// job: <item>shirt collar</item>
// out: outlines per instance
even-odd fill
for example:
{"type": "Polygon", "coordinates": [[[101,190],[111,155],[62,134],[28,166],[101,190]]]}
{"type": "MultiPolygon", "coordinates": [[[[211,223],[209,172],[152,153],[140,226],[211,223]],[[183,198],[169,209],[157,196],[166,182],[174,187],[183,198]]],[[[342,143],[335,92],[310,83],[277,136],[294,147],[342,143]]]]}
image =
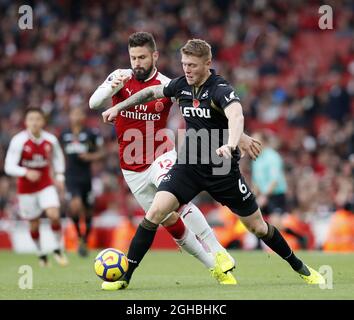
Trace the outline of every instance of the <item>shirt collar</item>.
{"type": "Polygon", "coordinates": [[[42,131],[37,139],[30,131],[31,130],[27,130],[27,132],[29,136],[30,140],[32,140],[34,143],[39,144],[44,140],[43,137],[42,131]]]}
{"type": "Polygon", "coordinates": [[[143,81],[146,82],[147,82],[154,78],[157,73],[157,69],[155,66],[153,74],[148,78],[145,80],[143,81]]]}

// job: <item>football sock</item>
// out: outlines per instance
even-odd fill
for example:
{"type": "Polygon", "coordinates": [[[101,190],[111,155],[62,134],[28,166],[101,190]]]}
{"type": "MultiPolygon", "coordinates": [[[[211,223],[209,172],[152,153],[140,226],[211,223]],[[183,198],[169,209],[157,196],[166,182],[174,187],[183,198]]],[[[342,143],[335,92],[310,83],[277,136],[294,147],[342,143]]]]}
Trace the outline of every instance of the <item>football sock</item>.
{"type": "Polygon", "coordinates": [[[60,248],[61,242],[61,225],[60,221],[53,221],[51,224],[51,228],[53,232],[57,246],[58,250],[60,248]]]}
{"type": "Polygon", "coordinates": [[[31,230],[30,233],[36,247],[37,252],[40,257],[43,254],[41,249],[40,240],[40,235],[39,230],[31,230]]]}
{"type": "Polygon", "coordinates": [[[300,272],[304,268],[304,264],[301,260],[297,258],[279,231],[274,226],[269,224],[266,222],[268,226],[268,233],[260,239],[271,248],[275,252],[290,264],[295,271],[300,272]]]}
{"type": "Polygon", "coordinates": [[[87,243],[87,240],[91,230],[92,224],[92,215],[87,213],[85,217],[85,225],[86,223],[85,233],[83,237],[84,242],[87,243]]]}
{"type": "Polygon", "coordinates": [[[197,239],[194,233],[185,228],[185,226],[181,218],[179,218],[174,225],[166,227],[165,228],[173,237],[178,245],[180,245],[183,249],[203,263],[208,269],[214,267],[214,262],[212,257],[208,254],[206,252],[199,241],[197,239]]]}
{"type": "Polygon", "coordinates": [[[207,222],[203,214],[196,205],[190,202],[183,209],[181,213],[181,217],[188,228],[190,230],[205,244],[206,244],[210,251],[214,254],[221,251],[225,251],[225,249],[218,241],[212,229],[207,222]]]}
{"type": "Polygon", "coordinates": [[[79,238],[81,238],[80,223],[80,219],[79,215],[74,215],[73,217],[72,215],[72,220],[74,223],[77,233],[79,238]]]}
{"type": "Polygon", "coordinates": [[[151,246],[153,242],[158,226],[158,225],[151,222],[145,218],[140,224],[131,242],[127,256],[129,262],[129,266],[128,270],[122,279],[129,282],[133,273],[140,263],[144,256],[151,246]]]}

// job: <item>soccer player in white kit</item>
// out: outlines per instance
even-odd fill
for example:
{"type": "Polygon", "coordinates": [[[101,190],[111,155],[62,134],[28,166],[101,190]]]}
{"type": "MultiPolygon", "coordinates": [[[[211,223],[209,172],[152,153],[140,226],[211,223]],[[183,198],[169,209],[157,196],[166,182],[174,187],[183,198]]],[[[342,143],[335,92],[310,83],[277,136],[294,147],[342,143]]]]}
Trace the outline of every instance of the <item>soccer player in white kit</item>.
{"type": "Polygon", "coordinates": [[[28,220],[30,224],[30,234],[36,246],[39,258],[39,262],[41,266],[48,266],[48,258],[41,248],[39,228],[40,224],[40,217],[43,211],[50,220],[52,229],[56,243],[56,247],[53,253],[55,259],[58,264],[64,266],[68,264],[68,261],[60,246],[61,242],[61,235],[60,206],[59,197],[55,185],[62,190],[64,190],[64,172],[65,166],[63,153],[57,138],[52,134],[43,130],[45,123],[45,117],[43,111],[38,108],[28,108],[25,112],[25,125],[26,129],[16,134],[11,140],[5,159],[5,173],[10,176],[17,177],[17,190],[19,206],[19,216],[24,219],[28,220]],[[55,176],[55,183],[51,175],[52,168],[54,170],[55,176]]]}
{"type": "MultiPolygon", "coordinates": [[[[120,152],[120,162],[124,178],[139,204],[147,211],[151,205],[158,186],[175,162],[177,154],[174,148],[174,144],[167,136],[162,137],[166,127],[168,115],[173,102],[167,98],[130,108],[119,114],[115,123],[120,152]],[[138,143],[132,143],[132,137],[141,135],[138,143]],[[134,144],[135,154],[131,148],[134,144]]],[[[197,258],[210,270],[213,277],[217,279],[220,284],[236,284],[236,281],[230,271],[236,266],[234,260],[219,243],[201,211],[191,202],[179,208],[178,212],[171,213],[162,224],[173,237],[178,245],[197,258]],[[212,255],[207,254],[200,243],[196,239],[195,234],[208,247],[212,255]],[[184,228],[183,221],[191,232],[184,228]]],[[[171,80],[157,71],[156,65],[158,54],[153,36],[146,32],[138,32],[131,35],[129,39],[129,52],[132,69],[118,69],[111,73],[106,80],[99,86],[91,97],[89,103],[91,109],[97,109],[109,106],[111,101],[115,104],[126,99],[133,94],[145,87],[167,83],[171,80]]],[[[245,135],[243,142],[249,154],[256,157],[260,151],[259,143],[245,135]]],[[[106,290],[116,290],[114,283],[104,282],[102,288],[106,290]]]]}

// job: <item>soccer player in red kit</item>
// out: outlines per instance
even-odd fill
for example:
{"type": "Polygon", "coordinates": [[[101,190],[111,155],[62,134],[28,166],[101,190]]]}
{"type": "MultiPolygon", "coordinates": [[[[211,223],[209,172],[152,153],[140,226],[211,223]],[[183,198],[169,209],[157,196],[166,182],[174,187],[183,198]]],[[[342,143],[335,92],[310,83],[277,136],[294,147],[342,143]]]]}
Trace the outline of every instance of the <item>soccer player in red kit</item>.
{"type": "Polygon", "coordinates": [[[40,217],[43,211],[50,220],[52,229],[56,243],[56,247],[53,252],[56,262],[63,266],[68,264],[68,261],[60,246],[61,240],[61,225],[59,208],[60,206],[59,198],[51,173],[52,167],[55,173],[55,184],[59,189],[64,190],[64,172],[65,166],[63,153],[56,137],[52,134],[43,130],[45,123],[45,117],[43,111],[38,108],[28,108],[25,112],[25,125],[26,129],[16,134],[12,139],[8,148],[5,160],[5,173],[10,176],[17,177],[17,189],[19,205],[19,213],[20,217],[29,221],[31,236],[36,246],[39,257],[39,262],[41,266],[48,266],[48,258],[41,248],[39,228],[40,224],[40,217]]]}
{"type": "MultiPolygon", "coordinates": [[[[169,112],[173,103],[170,98],[164,98],[144,104],[134,106],[120,113],[115,124],[119,145],[121,170],[127,183],[135,197],[146,212],[151,205],[158,186],[175,162],[177,155],[173,143],[165,132],[169,112]]],[[[118,69],[109,75],[105,82],[100,85],[91,97],[89,103],[91,110],[109,106],[112,100],[113,105],[125,100],[135,93],[147,87],[162,84],[166,84],[171,80],[159,72],[156,67],[158,53],[153,36],[146,32],[138,32],[130,35],[128,47],[131,65],[132,69],[118,69]]],[[[201,261],[211,272],[212,276],[216,278],[220,284],[236,284],[236,281],[230,271],[234,268],[235,264],[233,259],[219,243],[200,210],[191,201],[176,212],[173,212],[161,223],[181,247],[201,261]],[[195,234],[210,249],[211,255],[207,254],[201,245],[196,239],[195,234]],[[191,231],[184,228],[184,222],[191,231]]],[[[242,141],[247,152],[256,157],[260,151],[259,145],[245,135],[242,141]]],[[[103,283],[102,288],[107,290],[120,289],[112,283],[103,283]]]]}

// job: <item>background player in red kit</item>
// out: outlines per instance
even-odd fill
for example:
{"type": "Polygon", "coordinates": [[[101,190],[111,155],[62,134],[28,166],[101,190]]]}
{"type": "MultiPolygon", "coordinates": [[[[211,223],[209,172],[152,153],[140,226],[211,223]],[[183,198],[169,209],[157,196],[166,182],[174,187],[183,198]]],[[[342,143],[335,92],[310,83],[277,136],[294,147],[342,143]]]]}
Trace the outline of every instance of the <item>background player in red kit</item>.
{"type": "Polygon", "coordinates": [[[48,260],[47,255],[41,250],[39,229],[40,223],[40,217],[43,211],[51,222],[51,227],[55,237],[56,247],[53,253],[56,261],[63,266],[68,263],[67,259],[60,247],[61,239],[61,225],[59,208],[60,206],[59,197],[51,174],[52,166],[55,174],[55,183],[59,189],[64,190],[64,172],[65,166],[63,153],[56,137],[50,133],[43,130],[45,123],[45,118],[41,109],[37,108],[28,108],[25,113],[25,124],[26,130],[21,131],[12,138],[6,155],[5,164],[5,173],[11,176],[17,177],[17,187],[19,206],[19,214],[21,218],[29,220],[31,236],[36,246],[38,252],[40,265],[45,266],[48,264],[48,260]]]}
{"type": "MultiPolygon", "coordinates": [[[[167,120],[173,101],[169,98],[164,98],[144,104],[134,106],[120,113],[117,118],[115,125],[119,146],[120,163],[123,174],[127,183],[135,197],[146,212],[151,205],[158,186],[163,178],[168,172],[176,160],[177,154],[174,148],[174,143],[164,133],[167,124],[167,120]]],[[[168,83],[170,79],[158,72],[156,65],[158,54],[153,36],[146,32],[138,32],[130,35],[128,48],[132,69],[118,69],[109,75],[105,82],[100,85],[90,99],[89,105],[93,109],[107,107],[111,101],[115,104],[125,100],[135,93],[149,86],[168,83]]],[[[170,214],[162,223],[180,246],[197,258],[209,269],[214,277],[222,284],[235,284],[236,281],[230,271],[234,268],[235,264],[233,259],[219,243],[201,211],[194,204],[190,202],[179,209],[179,214],[175,212],[170,214]],[[205,252],[202,247],[195,239],[194,233],[206,244],[212,253],[212,257],[205,252]],[[188,227],[192,232],[186,231],[179,215],[188,227]]],[[[244,135],[241,142],[251,157],[255,158],[260,151],[259,143],[244,135]]],[[[113,283],[104,283],[102,288],[110,290],[117,289],[113,283]]]]}

